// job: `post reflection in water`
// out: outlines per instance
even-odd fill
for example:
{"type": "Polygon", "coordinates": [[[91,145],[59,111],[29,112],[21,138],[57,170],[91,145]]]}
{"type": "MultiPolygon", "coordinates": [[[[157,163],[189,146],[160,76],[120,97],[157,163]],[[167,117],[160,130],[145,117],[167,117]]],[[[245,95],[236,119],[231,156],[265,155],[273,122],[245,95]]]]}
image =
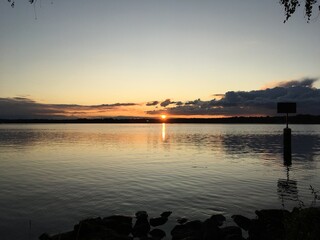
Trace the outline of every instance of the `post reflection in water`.
{"type": "Polygon", "coordinates": [[[290,170],[290,166],[286,166],[286,179],[278,179],[278,181],[277,185],[278,189],[277,190],[279,198],[281,201],[283,207],[285,207],[285,201],[295,201],[295,202],[299,201],[299,196],[298,192],[297,181],[295,180],[291,180],[289,174],[290,170]]]}
{"type": "Polygon", "coordinates": [[[164,123],[162,123],[162,141],[165,141],[166,139],[166,124],[164,123]]]}
{"type": "Polygon", "coordinates": [[[300,205],[301,201],[299,199],[298,189],[296,180],[290,180],[290,168],[292,165],[291,158],[291,154],[290,152],[290,156],[288,159],[288,155],[284,154],[283,159],[284,160],[283,164],[286,169],[286,179],[278,179],[278,183],[277,184],[278,188],[277,193],[278,191],[278,195],[281,200],[282,206],[285,207],[285,201],[295,201],[299,203],[300,205]]]}

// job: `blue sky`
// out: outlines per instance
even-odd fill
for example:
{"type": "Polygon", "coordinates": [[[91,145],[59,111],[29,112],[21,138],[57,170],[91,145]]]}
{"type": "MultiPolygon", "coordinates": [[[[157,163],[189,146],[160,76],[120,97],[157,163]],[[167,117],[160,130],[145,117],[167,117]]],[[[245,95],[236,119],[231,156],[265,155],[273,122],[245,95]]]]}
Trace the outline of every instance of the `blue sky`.
{"type": "MultiPolygon", "coordinates": [[[[215,94],[224,94],[230,91],[251,91],[273,86],[278,82],[309,78],[318,78],[320,74],[320,43],[319,19],[312,20],[308,25],[300,9],[286,24],[282,23],[285,18],[282,6],[277,1],[229,0],[206,0],[202,1],[188,0],[98,0],[86,1],[82,0],[52,1],[39,0],[35,8],[26,1],[18,1],[14,9],[5,1],[0,2],[0,98],[5,99],[20,97],[41,104],[70,104],[90,106],[121,103],[134,103],[136,107],[104,110],[98,114],[105,116],[128,114],[133,115],[144,115],[151,110],[144,107],[146,103],[152,101],[162,102],[166,100],[186,102],[198,99],[209,101],[213,99],[215,94]]],[[[159,105],[151,111],[167,110],[159,105]]],[[[311,87],[319,88],[319,82],[315,81],[311,87]]]]}

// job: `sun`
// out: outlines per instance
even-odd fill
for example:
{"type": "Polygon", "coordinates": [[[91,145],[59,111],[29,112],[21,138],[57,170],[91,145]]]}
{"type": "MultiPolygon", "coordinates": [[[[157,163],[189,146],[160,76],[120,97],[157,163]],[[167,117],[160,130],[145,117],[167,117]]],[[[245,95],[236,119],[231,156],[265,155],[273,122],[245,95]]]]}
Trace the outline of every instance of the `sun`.
{"type": "Polygon", "coordinates": [[[162,116],[161,114],[161,119],[164,120],[168,117],[167,116],[163,114],[162,116]]]}

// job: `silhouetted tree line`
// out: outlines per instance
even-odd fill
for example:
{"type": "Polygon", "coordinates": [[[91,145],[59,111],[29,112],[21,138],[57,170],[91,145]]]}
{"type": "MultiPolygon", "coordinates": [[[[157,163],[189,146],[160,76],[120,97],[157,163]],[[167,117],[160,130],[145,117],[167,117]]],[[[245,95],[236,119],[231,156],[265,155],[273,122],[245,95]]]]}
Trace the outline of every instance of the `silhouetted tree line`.
{"type": "MultiPolygon", "coordinates": [[[[296,11],[298,7],[303,6],[304,6],[304,11],[307,21],[308,22],[309,22],[313,13],[318,12],[314,14],[320,14],[320,5],[318,0],[279,0],[279,2],[284,8],[285,14],[285,18],[284,22],[286,22],[296,11]],[[315,7],[318,10],[314,10],[315,7]]],[[[11,4],[11,8],[15,6],[15,0],[6,0],[11,4]]],[[[30,4],[36,4],[38,0],[28,0],[30,4]]]]}
{"type": "MultiPolygon", "coordinates": [[[[0,124],[9,123],[72,123],[87,124],[94,123],[133,123],[184,123],[213,124],[217,123],[224,124],[285,124],[285,116],[280,116],[272,117],[266,116],[268,117],[239,117],[217,118],[171,118],[164,120],[157,118],[103,118],[89,119],[85,118],[73,119],[0,119],[0,124]]],[[[295,116],[289,116],[289,124],[320,124],[320,116],[308,115],[297,115],[295,116]]]]}

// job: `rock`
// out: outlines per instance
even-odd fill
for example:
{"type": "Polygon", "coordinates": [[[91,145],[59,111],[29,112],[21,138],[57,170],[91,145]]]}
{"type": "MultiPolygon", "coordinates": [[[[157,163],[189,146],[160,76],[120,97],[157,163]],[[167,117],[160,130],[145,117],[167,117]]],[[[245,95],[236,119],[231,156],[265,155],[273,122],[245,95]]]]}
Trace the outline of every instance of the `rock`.
{"type": "Polygon", "coordinates": [[[191,221],[186,223],[182,225],[177,225],[171,230],[172,239],[186,239],[184,238],[193,239],[201,239],[202,235],[202,222],[197,220],[195,221],[191,221]]]}
{"type": "Polygon", "coordinates": [[[251,220],[248,218],[241,215],[233,215],[232,218],[234,221],[238,226],[246,231],[248,231],[250,227],[251,223],[251,220]]]}
{"type": "Polygon", "coordinates": [[[122,233],[119,233],[112,229],[106,226],[104,221],[100,218],[95,218],[91,219],[87,219],[82,221],[81,220],[79,224],[75,225],[73,233],[73,238],[65,238],[64,236],[60,238],[57,238],[57,240],[75,240],[73,239],[82,240],[89,240],[104,239],[123,240],[127,240],[131,239],[131,238],[122,233]]]}
{"type": "Polygon", "coordinates": [[[280,209],[269,209],[265,210],[255,211],[258,217],[258,219],[264,226],[265,230],[264,237],[267,239],[282,239],[285,237],[284,220],[286,218],[290,215],[290,212],[286,210],[280,209]]]}
{"type": "MultiPolygon", "coordinates": [[[[153,240],[153,238],[148,236],[143,236],[138,238],[133,238],[136,240],[153,240]]],[[[107,240],[108,240],[108,239],[107,238],[107,240]]]]}
{"type": "Polygon", "coordinates": [[[282,209],[267,209],[265,210],[260,210],[255,211],[255,212],[258,217],[258,219],[264,222],[282,222],[284,218],[285,217],[291,214],[290,213],[290,212],[286,210],[282,209]]]}
{"type": "Polygon", "coordinates": [[[242,236],[236,235],[229,235],[225,237],[224,240],[245,240],[242,236]]]}
{"type": "MultiPolygon", "coordinates": [[[[176,226],[171,230],[172,240],[244,240],[240,227],[248,232],[248,240],[270,240],[293,239],[320,239],[320,208],[295,209],[291,212],[280,209],[271,209],[256,211],[258,218],[252,220],[240,215],[232,215],[234,221],[239,227],[235,226],[231,226],[220,228],[226,219],[223,215],[219,214],[214,215],[202,222],[197,220],[188,222],[186,218],[178,218],[177,221],[181,224],[176,226]]],[[[72,231],[50,236],[46,233],[39,236],[39,240],[132,240],[129,234],[142,240],[160,240],[166,236],[165,232],[160,229],[154,229],[150,232],[150,226],[158,226],[166,223],[171,212],[163,212],[160,217],[148,219],[148,214],[144,211],[140,211],[136,213],[136,221],[132,229],[132,217],[117,215],[102,218],[92,218],[83,220],[74,226],[74,230],[72,231]]]]}
{"type": "Polygon", "coordinates": [[[50,234],[44,233],[43,234],[39,236],[39,240],[52,240],[52,238],[48,235],[50,234]]]}
{"type": "Polygon", "coordinates": [[[148,219],[148,215],[146,211],[139,211],[135,213],[135,215],[137,219],[134,226],[132,230],[132,233],[134,237],[145,238],[150,230],[150,225],[148,219]]]}
{"type": "Polygon", "coordinates": [[[167,218],[173,213],[170,211],[166,211],[160,214],[162,215],[159,216],[167,218]]]}
{"type": "Polygon", "coordinates": [[[102,219],[99,217],[97,218],[86,219],[79,222],[79,224],[75,225],[74,228],[74,233],[78,236],[89,236],[96,233],[101,231],[104,227],[102,219]]]}
{"type": "Polygon", "coordinates": [[[148,218],[148,215],[146,211],[139,211],[135,213],[135,215],[137,219],[140,218],[148,218]]]}
{"type": "Polygon", "coordinates": [[[149,232],[149,234],[153,237],[151,238],[159,240],[165,237],[166,235],[166,234],[163,230],[159,229],[154,229],[149,232]]]}
{"type": "Polygon", "coordinates": [[[210,218],[206,220],[205,220],[202,227],[202,240],[216,240],[221,239],[222,233],[221,235],[221,231],[217,225],[216,221],[210,218]]]}
{"type": "Polygon", "coordinates": [[[240,240],[242,237],[242,232],[240,228],[236,226],[226,226],[228,227],[221,228],[221,231],[222,235],[224,238],[225,239],[229,237],[230,238],[236,238],[236,235],[240,240]]]}
{"type": "Polygon", "coordinates": [[[103,222],[104,226],[108,228],[113,230],[119,234],[123,235],[127,235],[126,236],[130,234],[132,230],[132,217],[119,215],[112,215],[114,216],[105,217],[103,220],[103,222]]]}
{"type": "Polygon", "coordinates": [[[296,235],[297,236],[299,236],[299,239],[319,239],[320,233],[320,208],[311,207],[309,208],[302,209],[294,208],[293,210],[288,218],[284,220],[284,223],[285,231],[287,239],[297,239],[296,235]]]}
{"type": "Polygon", "coordinates": [[[107,217],[103,218],[103,221],[107,221],[111,220],[112,221],[121,223],[132,224],[132,217],[128,216],[118,215],[114,215],[107,217]]]}
{"type": "Polygon", "coordinates": [[[55,240],[74,240],[75,238],[75,233],[72,231],[68,232],[67,232],[59,234],[52,236],[52,238],[50,239],[55,240]]]}
{"type": "Polygon", "coordinates": [[[177,221],[179,224],[183,224],[187,222],[189,220],[187,218],[183,217],[179,217],[178,216],[177,221]]]}
{"type": "Polygon", "coordinates": [[[143,215],[138,218],[132,230],[132,233],[134,237],[143,237],[147,236],[147,235],[150,230],[150,225],[148,219],[143,215]]]}
{"type": "Polygon", "coordinates": [[[193,236],[194,232],[193,230],[189,229],[184,225],[177,225],[171,230],[172,240],[177,240],[189,238],[192,236],[193,236]]]}
{"type": "Polygon", "coordinates": [[[266,230],[265,226],[260,220],[256,219],[252,219],[251,222],[250,227],[248,231],[249,237],[250,240],[261,240],[266,239],[265,232],[266,234],[266,230]]]}
{"type": "Polygon", "coordinates": [[[209,218],[212,220],[216,223],[217,226],[222,226],[224,221],[226,221],[226,218],[221,214],[216,214],[214,215],[213,215],[209,218]]]}
{"type": "Polygon", "coordinates": [[[198,220],[193,220],[195,221],[191,221],[184,224],[185,227],[186,225],[186,227],[195,231],[201,230],[202,228],[202,224],[203,224],[202,222],[198,220]]]}
{"type": "Polygon", "coordinates": [[[154,227],[159,226],[165,224],[168,220],[168,218],[166,217],[160,217],[156,218],[151,218],[150,221],[150,225],[154,227]]]}

